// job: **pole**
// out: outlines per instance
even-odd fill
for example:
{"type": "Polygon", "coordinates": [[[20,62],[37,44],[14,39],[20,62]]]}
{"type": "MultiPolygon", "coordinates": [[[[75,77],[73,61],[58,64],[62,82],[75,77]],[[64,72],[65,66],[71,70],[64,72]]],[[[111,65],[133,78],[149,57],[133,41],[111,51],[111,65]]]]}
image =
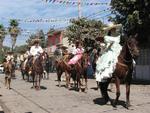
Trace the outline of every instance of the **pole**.
{"type": "Polygon", "coordinates": [[[78,0],[78,18],[81,18],[81,0],[78,0]]]}

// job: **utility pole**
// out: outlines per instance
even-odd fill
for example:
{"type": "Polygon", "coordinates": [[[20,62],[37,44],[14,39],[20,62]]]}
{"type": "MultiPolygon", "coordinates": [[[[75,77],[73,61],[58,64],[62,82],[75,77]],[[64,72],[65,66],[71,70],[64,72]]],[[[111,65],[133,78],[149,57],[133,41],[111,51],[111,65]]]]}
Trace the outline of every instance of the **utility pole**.
{"type": "Polygon", "coordinates": [[[78,18],[81,18],[81,0],[78,0],[78,18]]]}

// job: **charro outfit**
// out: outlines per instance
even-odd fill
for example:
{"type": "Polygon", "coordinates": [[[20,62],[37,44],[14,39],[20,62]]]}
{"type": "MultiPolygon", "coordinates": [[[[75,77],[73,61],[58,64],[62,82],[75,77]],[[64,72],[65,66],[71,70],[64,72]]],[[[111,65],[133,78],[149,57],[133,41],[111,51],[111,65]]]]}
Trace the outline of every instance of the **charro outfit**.
{"type": "Polygon", "coordinates": [[[121,49],[122,51],[122,46],[118,43],[120,43],[120,36],[115,37],[111,36],[106,36],[105,35],[104,40],[106,44],[106,48],[108,48],[108,50],[103,52],[103,53],[98,59],[96,63],[97,64],[96,69],[95,76],[96,74],[96,81],[101,82],[105,81],[105,79],[112,77],[112,73],[114,72],[116,64],[118,60],[118,56],[119,56],[121,49]],[[111,45],[111,46],[109,49],[108,47],[111,45]]]}

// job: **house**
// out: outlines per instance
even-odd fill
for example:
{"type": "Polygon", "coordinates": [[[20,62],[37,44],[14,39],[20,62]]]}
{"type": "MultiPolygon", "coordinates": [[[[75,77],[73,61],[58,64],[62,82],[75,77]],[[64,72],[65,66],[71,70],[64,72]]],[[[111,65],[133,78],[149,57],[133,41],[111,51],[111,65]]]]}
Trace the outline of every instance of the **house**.
{"type": "Polygon", "coordinates": [[[55,51],[56,47],[57,44],[62,43],[63,32],[61,31],[56,31],[52,34],[47,33],[49,34],[47,34],[48,38],[47,48],[49,53],[53,53],[55,51]]]}

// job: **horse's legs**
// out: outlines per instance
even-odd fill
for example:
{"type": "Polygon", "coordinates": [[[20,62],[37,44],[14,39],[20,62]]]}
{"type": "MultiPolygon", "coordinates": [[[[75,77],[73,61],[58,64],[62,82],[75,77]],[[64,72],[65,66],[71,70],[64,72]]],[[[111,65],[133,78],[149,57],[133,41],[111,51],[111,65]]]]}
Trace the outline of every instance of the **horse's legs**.
{"type": "Polygon", "coordinates": [[[21,69],[22,79],[25,80],[24,76],[25,74],[23,69],[21,69]]]}
{"type": "Polygon", "coordinates": [[[66,82],[66,87],[69,88],[70,88],[70,77],[69,72],[68,74],[66,70],[65,72],[66,82]]]}
{"type": "Polygon", "coordinates": [[[43,76],[39,74],[38,77],[39,75],[38,80],[39,78],[38,83],[38,89],[42,88],[40,86],[41,79],[42,77],[43,76]]]}
{"type": "Polygon", "coordinates": [[[33,84],[33,88],[35,88],[35,74],[32,74],[33,84]]]}
{"type": "Polygon", "coordinates": [[[126,83],[126,109],[127,107],[127,110],[130,105],[130,98],[129,100],[130,92],[130,83],[126,83]]]}
{"type": "Polygon", "coordinates": [[[116,98],[114,102],[114,107],[116,107],[116,105],[120,96],[120,80],[117,76],[115,79],[116,91],[116,98]]]}
{"type": "Polygon", "coordinates": [[[80,93],[81,90],[81,84],[80,75],[81,74],[77,73],[77,86],[78,84],[77,89],[78,87],[80,93]]]}
{"type": "Polygon", "coordinates": [[[58,81],[58,86],[61,87],[61,76],[63,72],[60,70],[57,71],[57,75],[58,79],[57,77],[58,81]]]}
{"type": "Polygon", "coordinates": [[[8,89],[10,89],[11,78],[8,77],[7,79],[8,83],[8,89]]]}
{"type": "Polygon", "coordinates": [[[88,89],[87,82],[88,81],[87,78],[87,74],[84,75],[85,83],[85,89],[88,89]]]}
{"type": "Polygon", "coordinates": [[[9,77],[5,77],[5,86],[7,89],[7,78],[9,77]]]}

